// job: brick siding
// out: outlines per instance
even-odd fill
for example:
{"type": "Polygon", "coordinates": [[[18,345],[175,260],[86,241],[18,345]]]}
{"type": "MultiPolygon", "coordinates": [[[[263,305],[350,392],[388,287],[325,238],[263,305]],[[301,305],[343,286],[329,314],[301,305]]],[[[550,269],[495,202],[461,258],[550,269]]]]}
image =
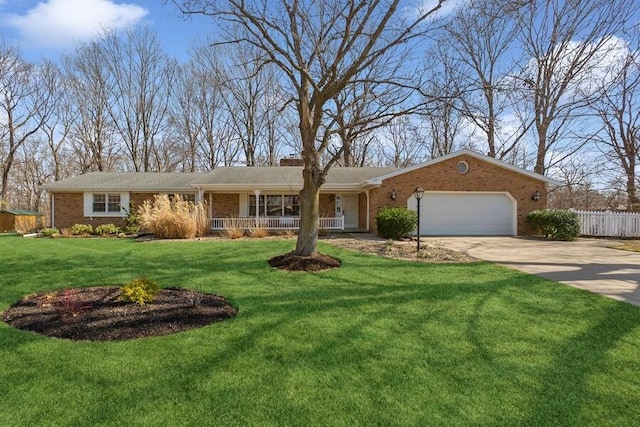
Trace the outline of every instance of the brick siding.
{"type": "Polygon", "coordinates": [[[526,221],[527,212],[547,207],[547,198],[544,182],[498,166],[482,161],[470,156],[464,155],[457,157],[384,180],[381,187],[371,190],[370,195],[370,227],[372,232],[377,232],[375,218],[376,214],[382,207],[407,207],[407,200],[412,194],[416,187],[420,186],[426,191],[451,191],[508,192],[517,201],[517,234],[525,234],[530,230],[526,221]],[[470,170],[465,174],[458,173],[456,167],[459,161],[467,161],[470,170]],[[543,197],[537,202],[532,201],[531,196],[537,189],[543,197]],[[390,192],[395,189],[397,193],[396,201],[390,198],[390,192]]]}
{"type": "MultiPolygon", "coordinates": [[[[228,194],[212,193],[211,195],[212,213],[214,218],[225,218],[238,217],[240,214],[239,194],[235,193],[228,194]]],[[[205,200],[209,201],[209,194],[205,195],[205,200]]]]}

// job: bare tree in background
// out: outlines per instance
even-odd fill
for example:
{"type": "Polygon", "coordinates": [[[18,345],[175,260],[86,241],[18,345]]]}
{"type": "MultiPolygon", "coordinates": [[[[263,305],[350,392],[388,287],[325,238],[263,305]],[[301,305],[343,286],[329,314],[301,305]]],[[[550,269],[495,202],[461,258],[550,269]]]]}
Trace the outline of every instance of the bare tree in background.
{"type": "Polygon", "coordinates": [[[584,115],[584,109],[588,102],[581,88],[590,83],[594,77],[592,71],[605,58],[612,45],[612,36],[622,33],[636,22],[630,22],[630,17],[637,16],[638,2],[629,1],[619,2],[608,0],[532,0],[517,9],[518,40],[525,53],[530,59],[514,81],[518,85],[513,89],[522,91],[521,102],[530,102],[533,118],[536,150],[534,171],[544,175],[549,165],[561,161],[581,148],[586,141],[581,135],[571,134],[570,127],[578,128],[577,123],[584,115]],[[548,158],[552,152],[556,155],[553,159],[548,158]]]}
{"type": "Polygon", "coordinates": [[[430,146],[428,134],[428,130],[423,127],[422,123],[412,120],[412,116],[399,116],[377,133],[377,140],[379,153],[379,157],[385,159],[385,163],[397,168],[409,166],[427,160],[427,150],[424,148],[430,146]]]}
{"type": "Polygon", "coordinates": [[[271,89],[277,85],[277,76],[272,65],[265,65],[261,58],[262,54],[258,48],[242,46],[234,44],[223,48],[218,47],[221,84],[221,97],[225,105],[227,114],[240,141],[244,152],[244,161],[247,166],[257,166],[259,154],[264,145],[268,145],[265,141],[265,113],[272,109],[279,109],[273,105],[264,105],[268,102],[277,100],[272,97],[271,89]]]}
{"type": "Polygon", "coordinates": [[[114,33],[107,33],[101,41],[103,60],[109,72],[109,88],[111,88],[109,107],[109,113],[118,135],[124,143],[134,171],[150,171],[159,169],[154,159],[155,145],[165,128],[170,94],[170,84],[175,77],[176,61],[165,54],[155,35],[146,27],[128,30],[125,36],[121,37],[114,33]]]}
{"type": "Polygon", "coordinates": [[[640,159],[640,51],[637,49],[628,53],[621,63],[613,63],[607,76],[596,82],[598,97],[589,102],[589,107],[594,111],[602,123],[604,129],[594,137],[598,146],[607,159],[617,165],[624,177],[624,186],[628,201],[629,209],[640,210],[640,196],[637,189],[637,166],[640,159]]]}
{"type": "Polygon", "coordinates": [[[183,104],[183,116],[192,115],[194,132],[198,132],[195,140],[197,152],[196,160],[200,170],[211,170],[219,166],[231,166],[238,162],[242,148],[239,140],[234,134],[232,121],[224,108],[224,102],[222,98],[223,84],[226,79],[222,65],[223,58],[220,57],[219,49],[214,49],[208,44],[198,44],[193,50],[187,72],[183,74],[182,84],[190,87],[193,95],[191,104],[183,104]]]}
{"type": "MultiPolygon", "coordinates": [[[[445,27],[440,41],[437,46],[437,55],[443,64],[447,65],[445,72],[457,85],[456,91],[449,90],[449,96],[458,95],[460,105],[449,109],[457,108],[482,133],[488,156],[501,159],[508,155],[518,144],[528,125],[516,132],[509,132],[505,135],[501,134],[501,124],[505,119],[505,112],[509,109],[508,86],[504,80],[504,76],[512,74],[520,58],[513,57],[515,39],[520,21],[513,18],[513,3],[496,0],[471,0],[456,10],[455,15],[445,27]]],[[[437,98],[442,105],[444,94],[437,98]]]]}
{"type": "Polygon", "coordinates": [[[50,113],[52,108],[50,88],[46,85],[46,69],[41,69],[24,60],[19,50],[11,45],[3,44],[0,48],[0,170],[1,174],[0,183],[0,201],[6,200],[9,190],[8,186],[10,173],[19,149],[40,130],[44,122],[50,113]]]}
{"type": "Polygon", "coordinates": [[[80,46],[70,55],[64,58],[65,81],[66,93],[62,104],[58,104],[58,114],[65,117],[66,121],[70,122],[70,127],[68,139],[73,148],[75,159],[81,172],[94,171],[109,171],[113,169],[121,154],[114,137],[114,127],[109,114],[110,95],[112,91],[110,85],[109,74],[99,42],[95,41],[80,46]]]}
{"type": "MultiPolygon", "coordinates": [[[[43,124],[40,131],[41,138],[45,141],[48,148],[49,161],[45,162],[38,160],[39,164],[49,166],[51,178],[56,181],[69,176],[75,162],[69,162],[70,154],[67,150],[68,146],[67,141],[72,125],[73,108],[69,105],[71,98],[67,96],[68,90],[67,81],[58,66],[46,60],[42,65],[43,71],[43,84],[46,84],[51,95],[52,111],[40,118],[43,124]]],[[[43,114],[39,110],[38,115],[43,114]]]]}
{"type": "Polygon", "coordinates": [[[385,0],[335,2],[330,0],[288,0],[272,1],[260,0],[246,1],[238,0],[218,1],[198,0],[186,1],[172,0],[185,13],[199,13],[218,19],[219,28],[229,42],[237,42],[257,49],[263,61],[277,66],[286,77],[288,96],[294,100],[299,119],[300,144],[305,165],[303,171],[303,188],[300,193],[301,219],[295,254],[301,256],[316,255],[319,223],[319,192],[331,167],[343,155],[340,148],[325,165],[321,160],[332,140],[332,129],[328,127],[325,108],[329,108],[332,100],[351,85],[358,82],[374,64],[379,72],[373,81],[377,84],[369,89],[379,92],[385,87],[407,85],[397,74],[397,60],[404,57],[403,52],[411,48],[430,27],[428,18],[434,10],[407,10],[400,7],[400,0],[385,0]],[[234,36],[239,32],[243,35],[239,38],[234,36]]]}
{"type": "Polygon", "coordinates": [[[441,54],[433,55],[428,63],[431,68],[439,71],[432,76],[422,89],[425,94],[425,105],[421,114],[428,128],[429,139],[423,144],[423,148],[431,158],[442,156],[453,152],[457,140],[465,126],[465,103],[463,99],[457,72],[457,65],[444,51],[449,48],[439,43],[437,49],[441,54]]]}

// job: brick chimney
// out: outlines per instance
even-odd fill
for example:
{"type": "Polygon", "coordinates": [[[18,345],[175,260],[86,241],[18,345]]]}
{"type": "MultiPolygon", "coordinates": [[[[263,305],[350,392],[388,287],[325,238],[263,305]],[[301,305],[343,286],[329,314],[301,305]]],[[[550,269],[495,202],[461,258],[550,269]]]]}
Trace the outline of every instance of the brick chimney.
{"type": "Polygon", "coordinates": [[[293,155],[288,156],[288,157],[280,159],[279,165],[282,167],[291,166],[304,166],[304,160],[300,158],[297,158],[293,155]]]}

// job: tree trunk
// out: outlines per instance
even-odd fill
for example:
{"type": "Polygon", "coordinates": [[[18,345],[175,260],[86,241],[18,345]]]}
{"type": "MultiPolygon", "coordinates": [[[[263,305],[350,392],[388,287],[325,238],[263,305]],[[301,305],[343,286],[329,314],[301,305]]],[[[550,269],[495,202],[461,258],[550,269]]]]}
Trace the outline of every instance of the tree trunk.
{"type": "Polygon", "coordinates": [[[637,193],[636,184],[635,182],[636,180],[634,169],[630,169],[627,173],[627,180],[626,187],[629,206],[628,209],[632,211],[640,211],[640,198],[637,193]]]}
{"type": "Polygon", "coordinates": [[[303,172],[304,180],[304,186],[300,193],[300,228],[295,251],[295,255],[302,256],[314,256],[317,252],[319,222],[319,197],[320,187],[314,178],[312,171],[305,168],[303,172]]]}

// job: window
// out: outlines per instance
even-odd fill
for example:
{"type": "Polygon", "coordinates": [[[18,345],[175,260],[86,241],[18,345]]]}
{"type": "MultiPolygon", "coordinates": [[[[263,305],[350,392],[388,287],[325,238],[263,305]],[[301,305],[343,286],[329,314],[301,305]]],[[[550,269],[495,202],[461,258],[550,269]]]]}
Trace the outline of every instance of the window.
{"type": "Polygon", "coordinates": [[[93,197],[93,212],[106,212],[106,195],[104,194],[94,194],[93,197]]]}
{"type": "Polygon", "coordinates": [[[456,169],[458,173],[462,174],[466,174],[469,170],[469,164],[465,161],[459,161],[456,166],[456,169]]]}
{"type": "Polygon", "coordinates": [[[120,194],[109,194],[107,195],[108,199],[108,212],[120,212],[121,210],[120,198],[120,194]]]}
{"type": "Polygon", "coordinates": [[[267,216],[282,216],[282,195],[266,195],[266,212],[267,216]]]}
{"type": "Polygon", "coordinates": [[[284,198],[284,216],[299,216],[300,214],[299,196],[295,195],[285,195],[284,198]]]}
{"type": "Polygon", "coordinates": [[[83,212],[85,217],[118,217],[122,218],[127,213],[121,208],[129,206],[130,196],[128,192],[85,192],[83,195],[83,212]]]}
{"type": "Polygon", "coordinates": [[[100,213],[120,213],[121,209],[121,199],[120,194],[106,194],[98,193],[93,195],[93,212],[100,213]]]}
{"type": "Polygon", "coordinates": [[[260,195],[257,200],[255,195],[249,195],[249,216],[256,216],[256,199],[259,203],[259,216],[266,216],[279,217],[286,216],[300,216],[299,196],[295,195],[260,195]]]}

